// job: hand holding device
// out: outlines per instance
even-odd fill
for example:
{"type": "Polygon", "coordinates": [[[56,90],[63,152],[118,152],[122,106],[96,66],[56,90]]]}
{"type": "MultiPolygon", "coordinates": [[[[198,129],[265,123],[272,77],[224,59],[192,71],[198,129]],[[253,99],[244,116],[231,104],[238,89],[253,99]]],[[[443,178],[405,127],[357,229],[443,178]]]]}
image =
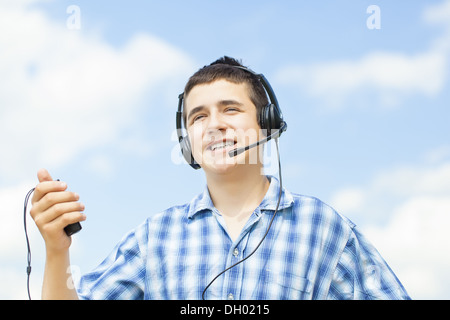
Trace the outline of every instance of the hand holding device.
{"type": "Polygon", "coordinates": [[[50,175],[46,170],[42,169],[38,173],[39,184],[36,188],[32,188],[26,195],[24,203],[24,227],[27,245],[27,258],[28,262],[27,269],[27,287],[29,299],[31,300],[29,282],[31,271],[31,250],[28,236],[26,219],[27,213],[27,207],[30,196],[34,193],[32,201],[33,207],[30,212],[38,227],[46,243],[47,250],[52,247],[61,250],[67,250],[71,242],[70,236],[81,230],[81,225],[79,221],[85,220],[85,216],[80,212],[84,210],[84,205],[78,202],[79,198],[77,194],[66,191],[67,185],[59,180],[53,181],[50,175]],[[60,233],[61,224],[63,224],[65,233],[68,237],[54,236],[60,233]],[[70,220],[76,221],[64,226],[70,220]],[[65,214],[66,218],[60,218],[65,214]]]}
{"type": "Polygon", "coordinates": [[[67,191],[67,184],[58,180],[53,181],[47,170],[43,169],[38,172],[39,183],[34,190],[34,194],[32,200],[33,207],[31,208],[30,213],[34,220],[46,243],[48,249],[55,249],[59,250],[67,248],[70,244],[70,239],[60,236],[62,229],[68,237],[81,230],[81,226],[79,222],[86,219],[83,213],[84,205],[78,201],[79,197],[76,193],[67,191]]]}

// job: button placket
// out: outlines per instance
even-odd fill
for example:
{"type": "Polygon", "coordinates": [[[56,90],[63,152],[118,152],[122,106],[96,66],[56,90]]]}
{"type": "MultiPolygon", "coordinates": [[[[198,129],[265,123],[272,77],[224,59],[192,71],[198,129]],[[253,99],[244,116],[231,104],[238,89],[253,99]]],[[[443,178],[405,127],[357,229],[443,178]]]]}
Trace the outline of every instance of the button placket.
{"type": "MultiPolygon", "coordinates": [[[[234,264],[238,262],[244,258],[244,253],[246,249],[249,238],[249,233],[253,226],[259,221],[261,217],[259,209],[257,209],[244,227],[240,235],[232,245],[228,252],[227,265],[229,266],[234,264]]],[[[241,263],[226,272],[223,276],[224,277],[223,288],[222,294],[225,299],[230,300],[240,299],[240,295],[243,278],[243,271],[244,265],[241,263]]]]}

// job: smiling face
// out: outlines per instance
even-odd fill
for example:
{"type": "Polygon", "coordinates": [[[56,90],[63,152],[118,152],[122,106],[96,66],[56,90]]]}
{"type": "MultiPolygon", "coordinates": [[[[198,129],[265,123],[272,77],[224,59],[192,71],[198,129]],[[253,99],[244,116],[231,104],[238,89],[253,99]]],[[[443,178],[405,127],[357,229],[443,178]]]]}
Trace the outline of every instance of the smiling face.
{"type": "Polygon", "coordinates": [[[206,172],[226,172],[239,165],[261,165],[258,155],[258,148],[254,148],[235,157],[229,157],[228,152],[237,148],[244,147],[259,140],[261,134],[259,125],[257,121],[256,108],[249,96],[249,91],[246,83],[238,84],[225,80],[218,80],[211,83],[198,85],[193,88],[186,97],[185,102],[186,126],[192,148],[192,153],[194,158],[206,172]]]}

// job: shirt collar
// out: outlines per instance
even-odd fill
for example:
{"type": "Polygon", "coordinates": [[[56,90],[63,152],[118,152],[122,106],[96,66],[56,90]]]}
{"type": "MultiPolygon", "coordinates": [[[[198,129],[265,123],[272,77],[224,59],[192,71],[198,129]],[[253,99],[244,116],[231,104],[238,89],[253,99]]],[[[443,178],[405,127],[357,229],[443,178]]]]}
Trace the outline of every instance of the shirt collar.
{"type": "Polygon", "coordinates": [[[214,205],[210,196],[208,188],[206,186],[203,192],[198,195],[193,199],[191,201],[189,205],[188,216],[189,220],[190,219],[196,214],[205,210],[213,210],[214,206],[214,205]]]}
{"type": "MultiPolygon", "coordinates": [[[[280,185],[278,179],[272,176],[267,176],[270,182],[270,185],[268,190],[260,205],[257,207],[261,210],[274,211],[276,208],[278,202],[279,190],[280,185]]],[[[188,218],[192,218],[196,214],[206,210],[214,210],[214,205],[211,199],[207,185],[203,192],[196,196],[190,203],[188,213],[188,218]]],[[[287,190],[283,188],[280,202],[278,210],[290,207],[294,202],[292,194],[287,190]]]]}

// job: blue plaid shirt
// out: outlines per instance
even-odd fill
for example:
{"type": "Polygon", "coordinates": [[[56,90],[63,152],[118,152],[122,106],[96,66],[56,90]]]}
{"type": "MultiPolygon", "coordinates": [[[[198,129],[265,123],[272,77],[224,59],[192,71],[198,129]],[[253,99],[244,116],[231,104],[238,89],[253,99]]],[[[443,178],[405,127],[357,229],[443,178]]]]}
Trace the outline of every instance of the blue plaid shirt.
{"type": "MultiPolygon", "coordinates": [[[[284,189],[278,211],[268,234],[257,251],[247,260],[221,275],[206,291],[205,299],[256,299],[260,300],[299,299],[409,299],[407,292],[375,248],[366,240],[353,223],[316,198],[294,194],[284,189]]],[[[86,299],[201,299],[203,290],[216,275],[252,252],[264,235],[277,204],[279,188],[278,180],[270,176],[271,183],[266,196],[250,217],[236,241],[232,241],[228,235],[223,217],[213,204],[207,189],[187,204],[170,208],[163,212],[152,216],[122,239],[112,252],[96,269],[82,277],[77,285],[78,297],[86,299]]]]}

